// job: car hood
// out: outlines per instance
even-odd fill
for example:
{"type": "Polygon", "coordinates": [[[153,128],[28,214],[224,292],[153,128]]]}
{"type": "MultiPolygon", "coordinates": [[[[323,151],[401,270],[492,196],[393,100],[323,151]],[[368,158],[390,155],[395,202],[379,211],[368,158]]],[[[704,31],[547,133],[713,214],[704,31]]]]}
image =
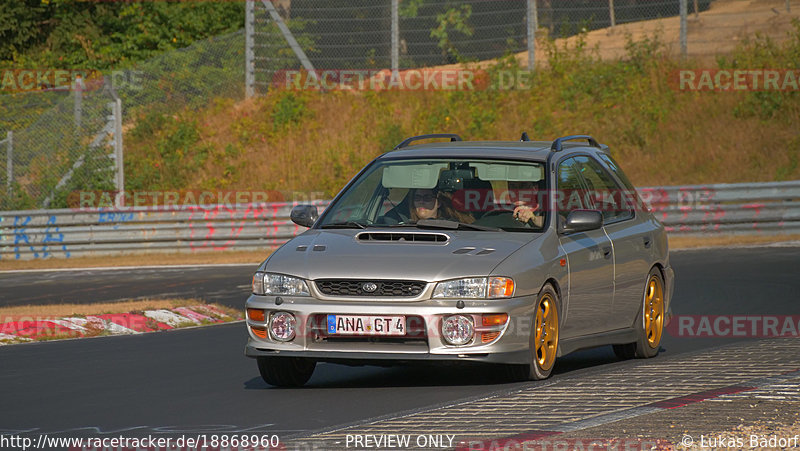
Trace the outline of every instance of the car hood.
{"type": "Polygon", "coordinates": [[[262,267],[266,271],[286,274],[313,280],[324,278],[352,278],[420,280],[430,282],[470,276],[487,276],[501,262],[524,245],[541,236],[541,234],[479,231],[425,230],[413,229],[323,230],[311,229],[287,243],[269,257],[262,267]]]}

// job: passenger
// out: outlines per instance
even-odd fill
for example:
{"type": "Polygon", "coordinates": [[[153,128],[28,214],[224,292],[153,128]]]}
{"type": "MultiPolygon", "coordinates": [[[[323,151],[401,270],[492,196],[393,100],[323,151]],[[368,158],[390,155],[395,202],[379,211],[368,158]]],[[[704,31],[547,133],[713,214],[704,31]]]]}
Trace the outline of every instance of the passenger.
{"type": "Polygon", "coordinates": [[[445,219],[465,223],[472,223],[476,220],[470,215],[456,210],[452,205],[452,199],[447,193],[441,192],[435,189],[413,189],[409,191],[410,207],[410,218],[415,222],[421,219],[445,219]]]}

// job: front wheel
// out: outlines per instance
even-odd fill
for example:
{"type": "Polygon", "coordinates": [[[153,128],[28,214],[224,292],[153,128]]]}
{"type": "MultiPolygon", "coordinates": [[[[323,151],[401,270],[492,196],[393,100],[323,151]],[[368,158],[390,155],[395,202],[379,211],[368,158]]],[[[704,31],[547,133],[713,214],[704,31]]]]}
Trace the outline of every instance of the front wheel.
{"type": "Polygon", "coordinates": [[[512,378],[519,380],[541,380],[549,377],[553,369],[558,348],[559,331],[558,298],[557,294],[553,287],[548,284],[543,287],[537,299],[534,315],[533,328],[530,344],[531,363],[526,365],[514,365],[510,370],[512,378]]]}
{"type": "Polygon", "coordinates": [[[291,357],[257,357],[257,363],[262,379],[268,384],[280,387],[298,387],[304,385],[311,377],[315,369],[316,361],[307,358],[291,357]]]}
{"type": "Polygon", "coordinates": [[[642,308],[637,317],[638,340],[632,343],[613,346],[614,352],[620,359],[641,358],[650,358],[656,356],[659,350],[662,336],[665,316],[664,285],[662,274],[658,268],[653,268],[648,275],[647,281],[644,290],[642,308]]]}

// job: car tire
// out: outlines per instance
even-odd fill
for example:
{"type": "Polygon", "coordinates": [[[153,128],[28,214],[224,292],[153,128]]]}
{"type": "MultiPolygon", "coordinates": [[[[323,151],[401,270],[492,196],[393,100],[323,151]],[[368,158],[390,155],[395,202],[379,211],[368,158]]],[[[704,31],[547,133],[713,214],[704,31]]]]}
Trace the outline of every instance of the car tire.
{"type": "Polygon", "coordinates": [[[281,387],[299,387],[304,385],[311,377],[315,369],[316,361],[311,359],[296,357],[259,357],[257,360],[259,371],[263,380],[270,385],[281,387]]]}
{"type": "Polygon", "coordinates": [[[535,306],[529,347],[531,360],[529,364],[521,365],[513,365],[509,367],[509,374],[513,380],[541,380],[549,377],[554,366],[558,349],[559,329],[559,301],[557,293],[551,284],[546,284],[539,293],[535,306]]]}
{"type": "Polygon", "coordinates": [[[625,344],[612,345],[614,352],[617,357],[624,360],[634,358],[650,358],[656,356],[659,350],[662,336],[666,310],[664,302],[664,279],[659,269],[654,267],[648,275],[643,293],[642,306],[636,318],[636,325],[638,338],[636,342],[625,344]]]}

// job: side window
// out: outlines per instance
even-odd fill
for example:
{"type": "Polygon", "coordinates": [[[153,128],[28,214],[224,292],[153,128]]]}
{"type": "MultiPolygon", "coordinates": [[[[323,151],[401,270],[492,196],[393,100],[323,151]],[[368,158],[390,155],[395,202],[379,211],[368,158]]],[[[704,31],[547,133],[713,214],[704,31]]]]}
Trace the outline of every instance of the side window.
{"type": "Polygon", "coordinates": [[[600,163],[592,158],[584,156],[580,156],[575,158],[580,169],[580,173],[583,177],[590,191],[590,195],[594,202],[595,207],[603,212],[604,224],[608,224],[633,218],[634,213],[629,203],[624,201],[624,191],[607,171],[603,167],[600,163]]]}
{"type": "Polygon", "coordinates": [[[584,209],[588,209],[592,208],[586,190],[581,181],[579,173],[579,168],[575,158],[569,158],[559,164],[557,173],[558,179],[558,186],[555,194],[558,213],[564,219],[570,211],[584,209]]]}

